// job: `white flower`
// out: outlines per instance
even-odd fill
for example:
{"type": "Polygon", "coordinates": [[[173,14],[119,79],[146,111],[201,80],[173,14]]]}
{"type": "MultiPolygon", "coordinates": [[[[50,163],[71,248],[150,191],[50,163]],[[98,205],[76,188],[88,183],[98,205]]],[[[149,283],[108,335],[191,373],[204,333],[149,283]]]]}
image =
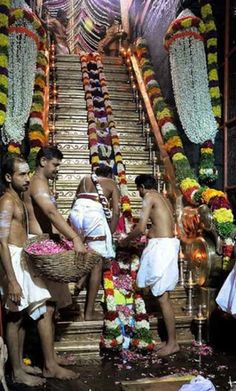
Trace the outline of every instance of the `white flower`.
{"type": "Polygon", "coordinates": [[[149,322],[147,320],[143,320],[141,321],[137,321],[135,326],[137,330],[138,329],[144,328],[149,330],[150,328],[149,322]]]}

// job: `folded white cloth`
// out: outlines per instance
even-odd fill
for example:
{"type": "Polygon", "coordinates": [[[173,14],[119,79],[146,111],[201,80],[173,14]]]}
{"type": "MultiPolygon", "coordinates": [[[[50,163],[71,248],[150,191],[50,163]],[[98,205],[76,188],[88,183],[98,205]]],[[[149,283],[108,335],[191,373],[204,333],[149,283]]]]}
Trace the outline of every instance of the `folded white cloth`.
{"type": "Polygon", "coordinates": [[[178,390],[181,391],[216,391],[216,390],[212,382],[208,379],[204,378],[205,377],[198,375],[200,376],[198,376],[190,381],[190,383],[186,384],[185,384],[178,390]]]}

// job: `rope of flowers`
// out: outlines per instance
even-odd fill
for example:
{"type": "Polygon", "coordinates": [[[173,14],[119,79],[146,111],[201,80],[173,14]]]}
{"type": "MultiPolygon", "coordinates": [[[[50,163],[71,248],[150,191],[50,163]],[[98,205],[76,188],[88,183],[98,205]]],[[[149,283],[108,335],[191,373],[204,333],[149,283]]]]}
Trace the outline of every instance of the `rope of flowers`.
{"type": "Polygon", "coordinates": [[[223,242],[223,258],[226,262],[232,254],[232,247],[233,241],[230,236],[236,227],[233,223],[233,214],[229,202],[225,193],[221,191],[200,185],[192,169],[184,152],[183,145],[177,129],[174,123],[173,115],[170,109],[164,100],[159,85],[155,79],[153,67],[151,63],[146,40],[140,38],[137,42],[136,51],[147,92],[150,98],[164,141],[166,149],[172,161],[175,168],[176,178],[185,199],[192,205],[198,205],[202,203],[207,204],[212,211],[217,231],[223,242]]]}
{"type": "Polygon", "coordinates": [[[6,112],[8,96],[8,51],[9,41],[8,30],[10,10],[11,0],[0,0],[0,128],[4,124],[6,116],[6,112]]]}
{"type": "Polygon", "coordinates": [[[115,162],[116,163],[119,185],[121,193],[121,200],[122,210],[124,217],[131,219],[132,215],[131,210],[131,206],[129,197],[128,192],[126,174],[121,152],[120,145],[119,137],[117,132],[113,115],[112,111],[112,107],[108,90],[106,78],[104,72],[103,64],[102,63],[100,54],[95,53],[95,59],[97,63],[99,74],[99,79],[103,95],[103,99],[108,125],[109,130],[111,137],[111,141],[113,149],[115,162]]]}
{"type": "Polygon", "coordinates": [[[104,273],[104,288],[107,310],[105,314],[104,329],[103,335],[101,337],[101,347],[108,349],[134,348],[140,350],[150,350],[154,349],[155,345],[151,335],[148,315],[146,312],[145,304],[141,294],[136,291],[135,286],[136,277],[139,266],[139,258],[134,255],[131,263],[126,263],[122,262],[122,259],[117,262],[113,262],[112,268],[104,273]],[[116,290],[125,296],[125,304],[121,305],[116,305],[116,290]]]}
{"type": "MultiPolygon", "coordinates": [[[[212,110],[219,128],[221,120],[221,104],[218,71],[217,41],[217,30],[212,11],[212,7],[208,0],[201,0],[201,14],[205,27],[205,34],[204,34],[206,43],[207,63],[208,72],[209,90],[210,95],[211,99],[212,110]]],[[[212,181],[217,178],[217,173],[214,166],[214,157],[213,150],[214,146],[210,139],[201,146],[201,154],[199,174],[199,178],[202,182],[206,182],[209,177],[212,177],[212,181]]]]}
{"type": "Polygon", "coordinates": [[[215,120],[209,92],[209,87],[207,69],[207,63],[205,53],[204,40],[205,24],[191,13],[190,15],[178,18],[171,23],[166,34],[164,43],[166,48],[169,52],[173,87],[178,113],[184,130],[190,140],[195,143],[202,143],[200,150],[200,154],[199,181],[205,183],[210,183],[216,181],[218,174],[214,164],[213,141],[218,130],[218,125],[215,120]],[[188,102],[192,102],[191,106],[188,102]]]}
{"type": "Polygon", "coordinates": [[[93,97],[91,89],[89,73],[87,64],[93,59],[91,54],[88,54],[84,52],[80,52],[80,56],[82,75],[83,89],[84,87],[87,112],[88,129],[87,133],[88,133],[89,148],[90,152],[90,162],[93,170],[99,166],[99,162],[98,143],[97,129],[96,125],[95,110],[93,102],[93,97]]]}
{"type": "MultiPolygon", "coordinates": [[[[21,8],[14,8],[10,10],[9,23],[9,34],[25,34],[36,42],[37,46],[36,65],[36,69],[32,93],[32,101],[29,114],[29,124],[28,135],[30,147],[29,163],[30,163],[31,170],[34,169],[35,159],[36,154],[40,147],[46,142],[46,138],[43,125],[44,96],[46,83],[45,69],[47,60],[46,61],[45,51],[46,35],[40,21],[33,13],[21,8]],[[27,24],[27,28],[21,26],[22,20],[27,24]],[[29,26],[32,26],[33,31],[28,29],[29,26]]],[[[21,141],[14,140],[10,140],[7,147],[9,153],[19,154],[21,151],[21,141]]],[[[27,58],[28,62],[29,58],[27,58]]]]}

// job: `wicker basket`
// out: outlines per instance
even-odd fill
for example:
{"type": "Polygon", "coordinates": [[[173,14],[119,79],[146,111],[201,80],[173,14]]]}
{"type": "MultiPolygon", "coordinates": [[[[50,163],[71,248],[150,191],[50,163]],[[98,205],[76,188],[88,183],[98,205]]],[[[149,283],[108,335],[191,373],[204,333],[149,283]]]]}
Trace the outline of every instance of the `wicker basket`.
{"type": "Polygon", "coordinates": [[[93,268],[102,258],[100,254],[94,251],[90,251],[86,253],[79,253],[76,257],[75,251],[71,250],[60,253],[48,255],[39,255],[33,254],[28,252],[27,249],[30,245],[36,242],[40,242],[44,240],[49,239],[49,235],[43,234],[32,238],[27,241],[24,247],[23,253],[23,257],[26,256],[30,260],[35,272],[37,276],[42,276],[54,281],[67,283],[70,282],[76,282],[82,277],[88,274],[93,268]]]}

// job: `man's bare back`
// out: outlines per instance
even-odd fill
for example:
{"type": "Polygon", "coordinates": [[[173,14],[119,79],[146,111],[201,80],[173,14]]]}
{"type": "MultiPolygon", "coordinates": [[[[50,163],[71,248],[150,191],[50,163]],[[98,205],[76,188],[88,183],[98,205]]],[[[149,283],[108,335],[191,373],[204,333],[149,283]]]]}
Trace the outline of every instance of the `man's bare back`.
{"type": "Polygon", "coordinates": [[[143,199],[143,210],[141,216],[141,220],[143,214],[145,217],[145,211],[147,207],[150,212],[149,217],[152,223],[148,233],[148,238],[159,238],[174,237],[174,226],[175,224],[173,214],[173,209],[170,201],[161,194],[156,191],[157,190],[152,189],[152,190],[147,191],[143,199]]]}
{"type": "MultiPolygon", "coordinates": [[[[117,187],[113,179],[109,178],[101,177],[97,177],[97,179],[103,190],[103,193],[105,197],[106,197],[108,201],[112,198],[113,192],[116,191],[117,193],[117,187]]],[[[80,194],[81,193],[97,193],[96,187],[95,186],[91,178],[91,176],[85,176],[81,181],[77,189],[76,195],[80,194]]]]}

